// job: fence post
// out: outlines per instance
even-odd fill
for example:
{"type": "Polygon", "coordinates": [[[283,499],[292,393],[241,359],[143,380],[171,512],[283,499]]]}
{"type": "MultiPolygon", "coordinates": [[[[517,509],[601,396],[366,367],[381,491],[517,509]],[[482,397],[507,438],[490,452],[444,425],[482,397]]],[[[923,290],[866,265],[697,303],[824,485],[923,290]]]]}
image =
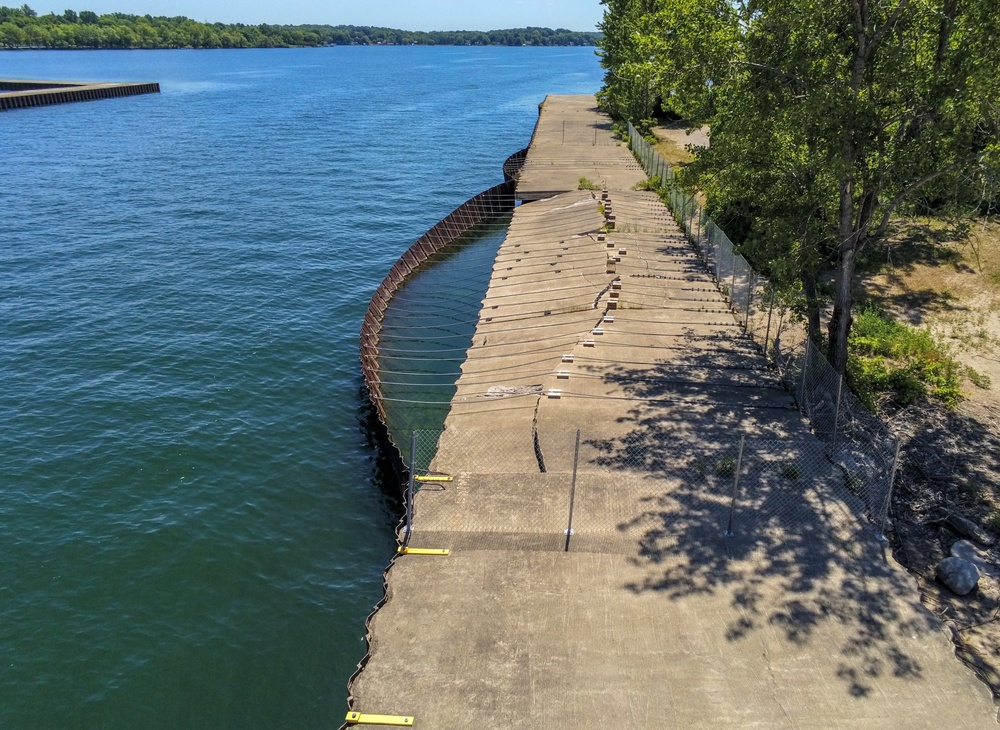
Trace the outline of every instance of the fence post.
{"type": "Polygon", "coordinates": [[[577,472],[581,433],[579,429],[576,432],[575,448],[574,455],[571,488],[568,523],[566,531],[566,537],[564,551],[569,552],[570,541],[573,533],[572,527],[573,521],[573,515],[577,477],[577,472]]]}
{"type": "Polygon", "coordinates": [[[416,456],[417,435],[415,430],[411,430],[411,441],[409,470],[405,509],[406,513],[405,520],[406,518],[405,532],[402,547],[407,547],[412,533],[413,521],[413,494],[415,486],[416,456]]]}
{"type": "Polygon", "coordinates": [[[808,339],[806,345],[802,369],[802,376],[800,389],[799,406],[801,412],[808,416],[808,409],[805,402],[806,381],[812,345],[808,339]]]}
{"type": "Polygon", "coordinates": [[[733,494],[731,504],[727,529],[725,533],[726,537],[730,538],[734,537],[733,525],[742,463],[745,441],[745,434],[741,434],[738,456],[734,480],[733,494]]]}
{"type": "Polygon", "coordinates": [[[769,350],[768,343],[772,319],[774,303],[775,293],[774,289],[772,287],[766,331],[763,345],[764,345],[765,360],[769,361],[769,350]]]}
{"type": "Polygon", "coordinates": [[[747,335],[749,328],[749,315],[756,288],[756,283],[754,274],[752,269],[747,266],[748,278],[748,284],[747,301],[744,322],[744,334],[747,335]]]}
{"type": "Polygon", "coordinates": [[[734,298],[735,290],[736,266],[736,254],[735,249],[730,240],[731,248],[731,261],[732,271],[731,284],[729,292],[730,307],[732,311],[736,312],[735,303],[735,296],[734,298]]]}
{"type": "Polygon", "coordinates": [[[882,511],[877,539],[881,542],[887,541],[885,532],[894,484],[898,469],[902,441],[897,439],[896,447],[889,479],[888,487],[882,511]]]}
{"type": "Polygon", "coordinates": [[[838,376],[838,386],[835,411],[834,414],[834,423],[832,441],[832,447],[835,448],[837,440],[839,425],[839,414],[840,410],[844,378],[843,376],[838,376]]]}

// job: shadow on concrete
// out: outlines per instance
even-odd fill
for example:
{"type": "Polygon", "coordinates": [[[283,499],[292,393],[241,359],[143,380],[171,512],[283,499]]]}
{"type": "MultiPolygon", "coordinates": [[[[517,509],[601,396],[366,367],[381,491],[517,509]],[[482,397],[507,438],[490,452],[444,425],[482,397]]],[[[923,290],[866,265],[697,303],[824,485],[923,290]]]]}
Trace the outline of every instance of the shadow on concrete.
{"type": "MultiPolygon", "coordinates": [[[[827,458],[828,446],[810,435],[786,394],[740,339],[700,338],[701,345],[651,369],[616,368],[604,377],[641,402],[618,421],[624,432],[619,438],[587,441],[582,468],[616,472],[617,500],[630,505],[631,512],[607,528],[610,542],[631,543],[632,561],[642,577],[628,580],[622,588],[636,594],[657,593],[672,601],[700,595],[721,598],[735,617],[722,628],[728,641],[773,643],[776,635],[785,643],[780,649],[835,660],[818,662],[817,671],[830,671],[851,697],[864,698],[876,691],[880,677],[919,679],[924,675],[920,659],[907,650],[910,638],[939,630],[933,616],[919,607],[912,581],[890,558],[865,515],[867,506],[853,493],[850,475],[827,458]],[[741,456],[740,435],[747,437],[741,456]]],[[[578,549],[602,550],[600,540],[578,541],[578,549]]]]}

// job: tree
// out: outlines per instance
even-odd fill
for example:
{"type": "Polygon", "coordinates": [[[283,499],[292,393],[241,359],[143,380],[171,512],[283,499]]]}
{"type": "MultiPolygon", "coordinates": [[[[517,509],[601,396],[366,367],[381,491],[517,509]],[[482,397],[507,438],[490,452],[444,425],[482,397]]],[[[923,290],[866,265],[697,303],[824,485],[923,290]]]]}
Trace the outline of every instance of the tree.
{"type": "Polygon", "coordinates": [[[9,22],[0,23],[0,46],[7,48],[17,48],[26,44],[26,37],[23,31],[17,26],[9,22]]]}
{"type": "MultiPolygon", "coordinates": [[[[620,19],[609,11],[628,0],[606,0],[605,39],[626,22],[645,30],[627,41],[654,67],[654,90],[682,111],[694,125],[711,125],[711,144],[683,176],[687,183],[704,188],[715,208],[737,207],[753,219],[744,254],[790,279],[799,278],[808,304],[811,334],[818,335],[820,301],[816,283],[824,268],[833,268],[832,313],[827,332],[831,365],[845,373],[855,277],[859,256],[885,236],[890,221],[902,207],[917,205],[931,197],[945,205],[962,205],[991,185],[1000,166],[1000,51],[994,40],[1000,32],[1000,17],[990,0],[843,0],[821,4],[811,0],[657,0],[643,18],[620,19]]],[[[627,65],[614,71],[629,74],[627,65]]]]}

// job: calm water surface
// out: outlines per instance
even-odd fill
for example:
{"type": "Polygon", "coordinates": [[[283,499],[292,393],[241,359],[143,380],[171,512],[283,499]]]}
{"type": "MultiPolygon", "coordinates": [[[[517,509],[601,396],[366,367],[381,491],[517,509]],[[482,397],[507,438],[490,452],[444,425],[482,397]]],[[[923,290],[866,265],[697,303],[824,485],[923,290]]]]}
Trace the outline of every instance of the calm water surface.
{"type": "Polygon", "coordinates": [[[544,94],[594,92],[601,77],[593,49],[332,48],[239,51],[0,52],[0,77],[160,81],[163,94],[0,113],[0,580],[0,728],[328,728],[343,719],[347,678],[363,652],[363,620],[381,593],[381,575],[394,547],[395,491],[372,445],[357,358],[357,335],[367,300],[395,259],[423,232],[467,198],[500,181],[504,157],[527,144],[544,94]]]}

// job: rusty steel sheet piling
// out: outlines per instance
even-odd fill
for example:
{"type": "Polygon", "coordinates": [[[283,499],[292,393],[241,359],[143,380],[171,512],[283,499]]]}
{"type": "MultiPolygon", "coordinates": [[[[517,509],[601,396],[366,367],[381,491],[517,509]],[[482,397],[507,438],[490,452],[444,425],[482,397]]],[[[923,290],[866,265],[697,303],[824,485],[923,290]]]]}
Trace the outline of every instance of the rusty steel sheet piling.
{"type": "Polygon", "coordinates": [[[527,153],[526,149],[513,154],[503,164],[505,181],[469,199],[420,237],[394,264],[372,296],[362,324],[360,339],[360,357],[363,375],[369,393],[369,397],[390,442],[398,452],[400,446],[392,441],[378,373],[379,341],[384,315],[394,295],[408,278],[431,257],[464,235],[476,225],[513,210],[515,203],[515,191],[516,179],[527,153]]]}

